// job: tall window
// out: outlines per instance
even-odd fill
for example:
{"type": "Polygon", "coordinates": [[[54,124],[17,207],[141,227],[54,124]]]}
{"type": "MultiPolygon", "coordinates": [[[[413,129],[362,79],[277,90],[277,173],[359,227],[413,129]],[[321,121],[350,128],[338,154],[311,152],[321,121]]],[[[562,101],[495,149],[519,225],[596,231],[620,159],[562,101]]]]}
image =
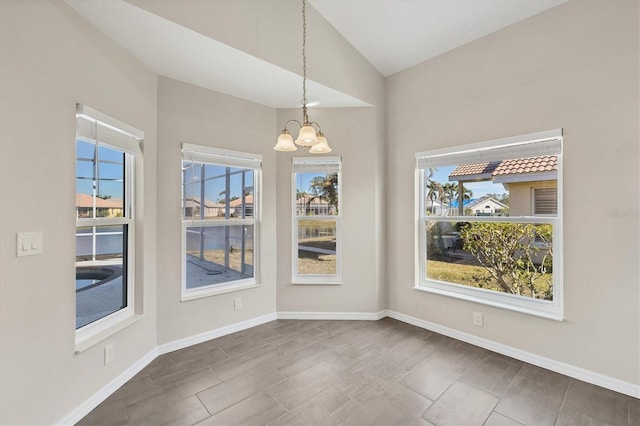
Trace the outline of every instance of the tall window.
{"type": "Polygon", "coordinates": [[[133,299],[134,193],[134,158],[141,153],[140,146],[143,137],[142,132],[90,108],[78,104],[76,118],[77,122],[76,143],[76,193],[75,197],[76,215],[76,328],[82,335],[96,332],[133,313],[133,299]]]}
{"type": "Polygon", "coordinates": [[[417,288],[446,295],[561,320],[563,314],[561,269],[562,159],[562,130],[543,132],[416,154],[417,170],[418,243],[417,288]]]}
{"type": "Polygon", "coordinates": [[[341,165],[340,157],[306,158],[293,158],[293,248],[293,283],[338,283],[341,278],[340,245],[340,230],[341,206],[340,197],[341,165]]]}
{"type": "Polygon", "coordinates": [[[182,179],[183,243],[183,278],[182,299],[186,300],[257,285],[258,233],[260,174],[262,155],[217,149],[184,143],[183,148],[182,179]]]}

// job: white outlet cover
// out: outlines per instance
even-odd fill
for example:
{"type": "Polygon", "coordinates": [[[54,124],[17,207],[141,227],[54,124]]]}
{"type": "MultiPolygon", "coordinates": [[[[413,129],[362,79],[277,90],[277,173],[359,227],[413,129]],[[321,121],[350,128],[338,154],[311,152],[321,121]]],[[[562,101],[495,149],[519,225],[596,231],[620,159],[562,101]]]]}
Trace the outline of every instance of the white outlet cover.
{"type": "Polygon", "coordinates": [[[483,325],[483,314],[479,312],[474,312],[473,315],[473,324],[477,326],[482,327],[483,325]]]}
{"type": "Polygon", "coordinates": [[[113,343],[106,345],[104,348],[104,364],[107,365],[111,363],[114,360],[115,356],[115,348],[114,343],[113,343]]]}

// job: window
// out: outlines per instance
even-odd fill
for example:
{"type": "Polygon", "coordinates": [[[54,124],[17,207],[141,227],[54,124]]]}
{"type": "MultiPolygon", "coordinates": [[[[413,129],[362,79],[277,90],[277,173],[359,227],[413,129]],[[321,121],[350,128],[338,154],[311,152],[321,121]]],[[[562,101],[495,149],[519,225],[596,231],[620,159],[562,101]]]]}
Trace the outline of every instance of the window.
{"type": "Polygon", "coordinates": [[[182,301],[245,288],[257,285],[258,235],[258,220],[260,216],[259,192],[260,185],[261,155],[212,148],[184,143],[182,147],[183,159],[182,163],[183,271],[182,301]]]}
{"type": "Polygon", "coordinates": [[[133,314],[134,264],[134,160],[141,152],[140,145],[143,138],[142,132],[90,108],[78,104],[76,116],[76,191],[75,199],[76,215],[76,281],[75,285],[76,301],[76,320],[77,340],[82,340],[133,314]]]}
{"type": "Polygon", "coordinates": [[[560,320],[563,316],[561,258],[562,130],[553,130],[446,149],[417,153],[417,230],[418,234],[417,289],[560,320]]]}
{"type": "Polygon", "coordinates": [[[293,243],[292,282],[297,283],[339,283],[341,278],[340,245],[340,211],[341,203],[340,199],[341,165],[340,157],[309,158],[295,157],[293,161],[293,243]]]}

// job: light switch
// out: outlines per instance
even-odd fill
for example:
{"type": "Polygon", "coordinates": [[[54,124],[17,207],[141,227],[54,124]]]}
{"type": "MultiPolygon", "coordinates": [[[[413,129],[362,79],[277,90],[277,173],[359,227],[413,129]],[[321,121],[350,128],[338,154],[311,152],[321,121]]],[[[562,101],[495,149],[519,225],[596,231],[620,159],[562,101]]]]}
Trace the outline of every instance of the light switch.
{"type": "Polygon", "coordinates": [[[22,236],[21,239],[22,252],[27,252],[31,250],[31,238],[29,237],[22,236]]]}
{"type": "Polygon", "coordinates": [[[32,232],[18,233],[16,240],[16,255],[20,257],[23,256],[27,256],[39,254],[43,253],[43,236],[42,231],[32,232]]]}
{"type": "Polygon", "coordinates": [[[39,251],[41,247],[41,237],[39,236],[32,236],[31,241],[31,250],[35,251],[39,251]]]}

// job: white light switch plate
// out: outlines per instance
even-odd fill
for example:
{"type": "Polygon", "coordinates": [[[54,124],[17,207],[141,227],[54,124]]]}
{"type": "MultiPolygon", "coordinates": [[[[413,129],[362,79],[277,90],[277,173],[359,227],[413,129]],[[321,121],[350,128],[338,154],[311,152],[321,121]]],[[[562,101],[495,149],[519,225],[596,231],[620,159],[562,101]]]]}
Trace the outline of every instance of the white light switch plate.
{"type": "Polygon", "coordinates": [[[16,246],[16,254],[18,257],[25,256],[35,255],[43,253],[43,235],[42,231],[37,231],[35,232],[31,232],[17,233],[16,246]]]}

